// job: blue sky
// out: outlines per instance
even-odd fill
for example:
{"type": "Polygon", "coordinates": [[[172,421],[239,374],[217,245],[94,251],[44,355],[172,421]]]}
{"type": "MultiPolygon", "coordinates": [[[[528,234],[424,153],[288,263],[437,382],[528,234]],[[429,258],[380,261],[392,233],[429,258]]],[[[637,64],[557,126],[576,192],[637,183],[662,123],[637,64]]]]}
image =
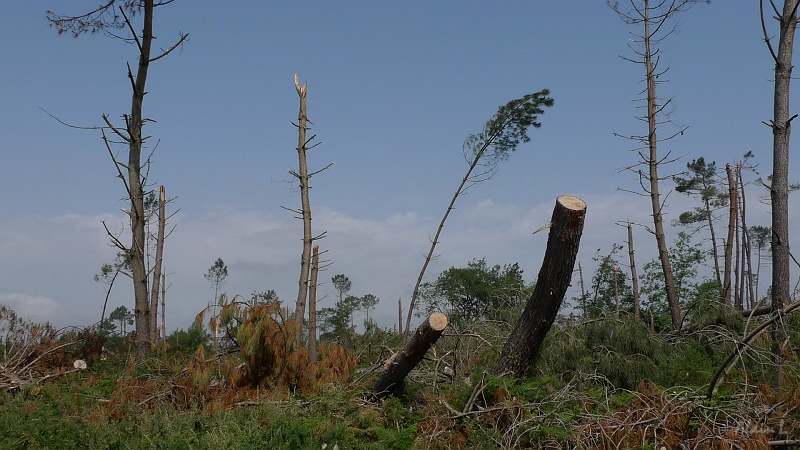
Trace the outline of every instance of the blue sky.
{"type": "MultiPolygon", "coordinates": [[[[173,204],[175,230],[166,243],[168,328],[185,327],[214,295],[203,275],[218,256],[227,263],[230,275],[223,290],[232,295],[273,289],[290,305],[296,296],[303,224],[281,206],[299,208],[300,197],[287,171],[297,167],[295,118],[299,106],[292,75],[308,82],[308,112],[320,145],[308,154],[312,170],[336,163],[312,179],[311,201],[315,231],[329,235],[319,243],[331,263],[322,280],[342,272],[353,281],[352,295],[376,294],[382,301],[375,316],[384,327],[394,325],[398,296],[407,303],[432,234],[466,168],[460,146],[469,134],[477,133],[502,103],[548,87],[556,104],[540,117],[542,124],[489,182],[469,190],[448,222],[427,277],[482,256],[491,264],[519,262],[530,282],[538,272],[547,234],[530,234],[548,221],[557,195],[576,194],[589,204],[579,259],[589,268],[596,250],[627,239],[617,221],[649,222],[649,200],[621,190],[637,189],[636,177],[618,170],[635,162],[634,143],[613,136],[645,133],[635,102],[643,88],[643,68],[619,58],[633,56],[627,46],[638,29],[625,24],[602,1],[404,2],[219,2],[195,0],[177,2],[155,10],[156,47],[167,48],[185,31],[191,38],[179,51],[152,64],[144,107],[151,150],[157,143],[149,180],[164,185],[173,204]]],[[[97,1],[7,3],[0,37],[0,138],[5,159],[0,169],[0,300],[35,320],[53,320],[58,326],[98,321],[105,288],[91,279],[115,255],[100,221],[121,228],[124,191],[98,132],[63,127],[42,110],[74,125],[98,126],[104,113],[117,120],[131,105],[126,63],[135,64],[135,48],[105,36],[58,36],[45,20],[45,10],[76,14],[97,6],[97,1]]],[[[662,145],[662,151],[686,157],[661,173],[679,172],[689,160],[702,156],[722,166],[753,150],[764,174],[770,173],[771,131],[761,123],[772,115],[772,62],[762,38],[756,1],[701,4],[679,16],[677,32],[661,43],[661,68],[669,68],[658,94],[673,100],[672,125],[662,125],[661,136],[688,125],[685,135],[662,145]]],[[[640,265],[654,257],[654,239],[640,228],[635,237],[640,265]]],[[[694,205],[691,200],[673,192],[667,199],[667,221],[694,205]]],[[[110,306],[132,305],[130,282],[122,280],[111,295],[110,306]]],[[[749,224],[769,225],[766,207],[751,201],[749,224]]],[[[796,236],[799,204],[796,196],[791,199],[792,235],[796,236]]],[[[790,177],[800,179],[796,162],[791,162],[790,177]]],[[[332,294],[329,282],[320,287],[320,294],[332,294]]],[[[320,306],[332,306],[331,295],[320,306]]]]}

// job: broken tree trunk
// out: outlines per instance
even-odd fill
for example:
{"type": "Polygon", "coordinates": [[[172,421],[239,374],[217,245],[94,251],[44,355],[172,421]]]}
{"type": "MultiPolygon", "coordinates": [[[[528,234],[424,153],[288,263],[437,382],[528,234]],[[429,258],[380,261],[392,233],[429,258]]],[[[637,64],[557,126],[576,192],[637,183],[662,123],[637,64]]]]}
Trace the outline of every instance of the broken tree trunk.
{"type": "Polygon", "coordinates": [[[371,393],[372,400],[380,400],[394,393],[397,388],[406,376],[423,358],[432,345],[438,340],[448,323],[447,317],[439,312],[433,312],[425,322],[421,324],[409,341],[404,350],[393,355],[384,365],[384,371],[375,384],[371,393]]]}
{"type": "Polygon", "coordinates": [[[585,201],[573,196],[561,196],[557,199],[551,222],[545,256],[532,294],[519,320],[501,352],[494,369],[494,374],[504,376],[521,377],[532,364],[537,355],[547,333],[552,326],[571,280],[585,218],[586,206],[585,201]]]}

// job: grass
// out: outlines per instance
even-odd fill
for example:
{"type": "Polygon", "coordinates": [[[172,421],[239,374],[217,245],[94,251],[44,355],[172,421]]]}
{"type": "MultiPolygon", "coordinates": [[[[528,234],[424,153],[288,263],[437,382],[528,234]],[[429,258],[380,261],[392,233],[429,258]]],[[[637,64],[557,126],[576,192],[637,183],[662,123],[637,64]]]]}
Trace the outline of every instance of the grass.
{"type": "MultiPolygon", "coordinates": [[[[133,365],[122,350],[115,359],[96,361],[87,370],[56,377],[12,391],[0,391],[0,449],[406,449],[579,448],[656,448],[695,443],[736,444],[743,448],[756,448],[770,439],[800,438],[800,368],[788,353],[783,388],[773,390],[766,381],[772,377],[760,354],[745,354],[721,385],[717,395],[708,401],[702,394],[708,376],[731,343],[696,335],[664,346],[665,336],[651,337],[658,351],[649,351],[641,342],[621,341],[611,337],[632,327],[614,319],[602,325],[617,330],[593,330],[569,324],[551,334],[541,359],[529,376],[519,380],[488,376],[483,369],[498,343],[489,346],[479,339],[444,337],[396,395],[377,405],[362,400],[378,372],[354,381],[354,367],[333,364],[318,368],[316,381],[304,377],[303,385],[287,384],[282,376],[270,375],[257,387],[237,385],[219,374],[233,373],[237,362],[205,359],[191,350],[157,349],[145,360],[133,365]],[[630,361],[630,353],[651,358],[646,378],[633,372],[622,379],[617,372],[601,373],[602,364],[591,365],[600,351],[630,361]],[[436,372],[445,358],[459,359],[449,379],[436,372]],[[737,423],[753,423],[759,426],[731,434],[737,423]],[[351,371],[337,378],[330,374],[347,367],[351,371]]],[[[394,336],[360,336],[357,348],[383,348],[394,336]]],[[[360,360],[359,373],[368,372],[386,354],[360,360]]],[[[328,351],[336,361],[343,359],[341,349],[328,351]]],[[[287,358],[285,367],[292,369],[293,359],[287,358]]]]}

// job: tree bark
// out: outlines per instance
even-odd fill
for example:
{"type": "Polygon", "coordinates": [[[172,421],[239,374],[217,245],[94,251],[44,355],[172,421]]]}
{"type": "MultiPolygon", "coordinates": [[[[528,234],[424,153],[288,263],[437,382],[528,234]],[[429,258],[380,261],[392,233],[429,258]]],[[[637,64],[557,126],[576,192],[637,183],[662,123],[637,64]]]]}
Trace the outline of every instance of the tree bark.
{"type": "Polygon", "coordinates": [[[581,294],[581,300],[580,304],[581,310],[581,315],[583,318],[587,317],[587,310],[586,303],[587,293],[585,289],[584,279],[583,274],[582,266],[580,261],[578,261],[579,282],[580,286],[581,294]]]}
{"type": "MultiPolygon", "coordinates": [[[[797,116],[790,116],[790,87],[792,71],[792,60],[795,31],[798,23],[797,11],[799,0],[785,0],[781,15],[777,17],[780,23],[780,33],[777,55],[773,50],[764,21],[763,0],[761,4],[761,17],[765,40],[775,62],[774,79],[773,119],[770,123],[773,133],[773,158],[772,177],[770,185],[772,232],[771,246],[772,250],[772,309],[777,315],[790,301],[790,282],[788,218],[788,176],[791,121],[797,116]]],[[[772,331],[772,337],[776,345],[774,359],[778,367],[775,386],[780,386],[780,349],[778,343],[782,341],[780,326],[775,325],[772,331]]]]}
{"type": "Polygon", "coordinates": [[[632,228],[632,224],[628,221],[627,226],[629,255],[632,282],[632,286],[634,306],[634,317],[637,319],[641,319],[641,311],[638,278],[635,261],[633,237],[632,228]]]}
{"type": "Polygon", "coordinates": [[[791,129],[790,104],[790,89],[794,35],[798,20],[796,13],[798,0],[786,0],[784,4],[783,13],[780,17],[780,40],[775,62],[774,117],[772,122],[773,138],[773,166],[770,190],[772,211],[772,256],[773,260],[772,287],[772,304],[774,310],[779,311],[788,303],[790,291],[789,276],[788,206],[788,188],[789,142],[791,129]]]}
{"type": "Polygon", "coordinates": [[[736,197],[737,191],[732,171],[730,164],[726,164],[726,171],[729,188],[729,218],[727,238],[725,243],[724,264],[723,300],[724,305],[731,306],[732,286],[733,244],[734,240],[737,215],[736,204],[736,197]]]}
{"type": "Polygon", "coordinates": [[[714,271],[717,283],[721,286],[722,285],[722,281],[720,273],[719,261],[716,234],[714,226],[714,220],[710,203],[710,201],[707,197],[704,202],[712,246],[712,254],[714,265],[714,271]]]}
{"type": "Polygon", "coordinates": [[[514,377],[521,377],[533,363],[538,354],[545,337],[555,319],[571,280],[583,228],[586,211],[586,203],[577,197],[569,196],[562,196],[557,199],[552,218],[545,255],[533,292],[520,318],[501,352],[494,369],[495,375],[508,375],[514,377]]]}
{"type": "Polygon", "coordinates": [[[645,50],[644,61],[646,69],[648,139],[649,155],[648,160],[651,204],[653,215],[655,235],[664,278],[666,295],[671,314],[673,328],[679,331],[682,321],[682,313],[678,297],[667,246],[663,224],[662,208],[659,190],[658,166],[660,162],[657,150],[658,141],[656,132],[657,124],[657,114],[660,108],[657,103],[655,63],[653,62],[651,49],[650,10],[649,2],[645,0],[644,5],[644,42],[645,50]]]}
{"type": "Polygon", "coordinates": [[[151,47],[153,36],[153,0],[143,0],[143,26],[138,67],[135,79],[129,69],[128,75],[133,85],[131,112],[126,121],[129,138],[128,181],[131,208],[130,212],[132,241],[129,252],[134,288],[136,335],[135,342],[138,356],[142,357],[149,351],[151,337],[150,330],[150,306],[148,292],[148,275],[145,265],[144,251],[145,247],[145,223],[144,198],[141,174],[141,154],[144,138],[142,134],[143,121],[142,108],[151,54],[151,47]]]}
{"type": "Polygon", "coordinates": [[[421,324],[408,342],[404,350],[397,353],[384,364],[384,371],[373,386],[370,396],[373,401],[380,400],[394,393],[408,373],[421,361],[428,350],[438,340],[448,323],[447,317],[439,312],[433,312],[425,322],[421,324]]]}
{"type": "Polygon", "coordinates": [[[308,342],[309,360],[314,363],[317,358],[317,346],[316,335],[317,331],[316,320],[316,303],[317,285],[319,266],[319,246],[314,245],[312,252],[312,260],[308,299],[309,320],[308,331],[308,342]]]}
{"type": "Polygon", "coordinates": [[[161,337],[162,341],[166,342],[167,335],[166,333],[165,310],[165,304],[166,286],[165,273],[166,272],[162,271],[161,278],[161,337]]]}
{"type": "Polygon", "coordinates": [[[166,218],[165,213],[165,204],[166,202],[164,185],[160,187],[158,210],[158,227],[156,245],[155,263],[153,273],[153,282],[150,297],[150,321],[151,342],[154,343],[158,341],[159,337],[159,332],[157,323],[159,292],[162,271],[163,251],[165,235],[166,218]]]}
{"type": "MultiPolygon", "coordinates": [[[[748,301],[746,302],[747,308],[752,308],[756,301],[755,293],[754,280],[752,269],[752,248],[751,235],[748,227],[746,223],[746,204],[745,187],[741,173],[741,165],[740,163],[738,174],[739,182],[738,182],[740,194],[740,213],[744,254],[744,259],[746,262],[746,280],[748,301]]],[[[744,309],[745,302],[743,302],[741,309],[744,309]]]]}
{"type": "Polygon", "coordinates": [[[398,300],[398,333],[401,334],[403,333],[403,320],[402,301],[402,297],[399,297],[398,300]]]}
{"type": "Polygon", "coordinates": [[[306,133],[307,129],[307,83],[301,86],[298,80],[297,74],[295,74],[295,84],[300,103],[297,126],[298,130],[298,144],[297,149],[299,161],[299,171],[296,175],[299,184],[301,195],[301,214],[304,229],[303,238],[303,248],[301,256],[301,266],[295,312],[296,334],[295,338],[298,349],[300,347],[306,301],[308,293],[310,264],[313,236],[312,238],[311,213],[309,195],[309,179],[306,156],[307,144],[306,133]]]}

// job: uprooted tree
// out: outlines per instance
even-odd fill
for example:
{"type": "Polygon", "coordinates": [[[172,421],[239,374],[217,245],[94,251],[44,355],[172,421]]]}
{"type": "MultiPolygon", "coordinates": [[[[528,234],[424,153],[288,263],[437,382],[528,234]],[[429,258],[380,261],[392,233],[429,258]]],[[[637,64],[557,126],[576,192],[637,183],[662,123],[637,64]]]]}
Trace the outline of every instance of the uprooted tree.
{"type": "Polygon", "coordinates": [[[126,190],[131,209],[126,211],[130,219],[131,239],[130,245],[123,244],[114,234],[108,232],[115,244],[122,249],[130,263],[134,290],[137,355],[141,357],[149,351],[151,335],[151,307],[148,288],[148,273],[145,254],[146,240],[145,226],[146,214],[144,202],[147,170],[141,170],[149,166],[149,157],[143,165],[141,156],[147,137],[143,133],[143,126],[148,120],[143,115],[143,102],[146,92],[146,84],[150,63],[162,58],[177,48],[188,39],[188,34],[182,33],[173,45],[154,57],[151,51],[153,40],[153,20],[155,7],[171,3],[151,0],[133,1],[111,0],[94,10],[82,15],[63,15],[48,11],[47,18],[60,34],[69,33],[77,37],[82,34],[102,32],[107,35],[135,45],[138,50],[138,64],[135,74],[129,64],[127,75],[131,85],[132,97],[130,112],[123,115],[124,123],[122,127],[112,124],[107,114],[102,116],[106,126],[102,127],[103,139],[126,190]],[[128,162],[124,163],[117,160],[111,148],[117,143],[128,148],[128,162]],[[143,24],[141,34],[137,33],[130,18],[140,16],[143,24]],[[123,37],[118,30],[128,30],[128,37],[123,37]],[[116,138],[106,135],[107,128],[116,138]],[[123,175],[123,167],[128,176],[123,175]]]}
{"type": "Polygon", "coordinates": [[[533,363],[549,330],[554,322],[571,280],[577,255],[586,212],[586,203],[577,197],[569,196],[559,196],[556,202],[551,221],[547,245],[544,257],[534,290],[527,303],[525,308],[500,354],[494,368],[494,374],[521,377],[533,363]]]}

